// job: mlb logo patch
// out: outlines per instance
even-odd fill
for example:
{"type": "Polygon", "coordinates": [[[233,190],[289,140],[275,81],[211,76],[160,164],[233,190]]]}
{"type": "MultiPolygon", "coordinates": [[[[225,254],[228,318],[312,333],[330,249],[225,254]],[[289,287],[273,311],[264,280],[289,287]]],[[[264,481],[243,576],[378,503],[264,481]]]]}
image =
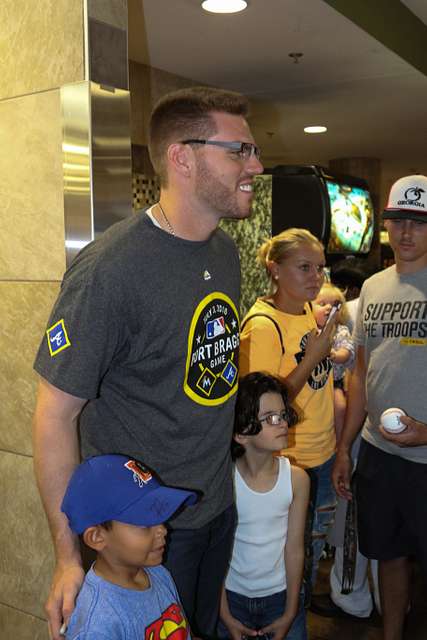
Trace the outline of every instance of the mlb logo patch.
{"type": "Polygon", "coordinates": [[[206,327],[206,335],[207,339],[212,339],[220,335],[225,333],[225,321],[223,316],[215,319],[207,322],[206,327]]]}
{"type": "Polygon", "coordinates": [[[49,349],[51,357],[55,356],[61,351],[65,349],[71,345],[65,328],[65,324],[63,318],[51,327],[46,332],[48,344],[49,349]]]}

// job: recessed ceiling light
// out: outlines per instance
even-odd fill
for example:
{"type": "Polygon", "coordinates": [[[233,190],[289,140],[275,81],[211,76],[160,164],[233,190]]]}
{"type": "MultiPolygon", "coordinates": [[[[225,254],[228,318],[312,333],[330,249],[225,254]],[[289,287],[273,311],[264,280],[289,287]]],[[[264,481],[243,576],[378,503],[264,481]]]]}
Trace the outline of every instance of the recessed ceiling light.
{"type": "Polygon", "coordinates": [[[327,127],[323,126],[306,126],[308,127],[304,127],[304,132],[312,134],[321,133],[323,133],[327,131],[327,127]]]}
{"type": "Polygon", "coordinates": [[[243,10],[247,8],[247,4],[246,0],[204,0],[202,3],[202,8],[208,12],[217,13],[235,13],[243,10]]]}

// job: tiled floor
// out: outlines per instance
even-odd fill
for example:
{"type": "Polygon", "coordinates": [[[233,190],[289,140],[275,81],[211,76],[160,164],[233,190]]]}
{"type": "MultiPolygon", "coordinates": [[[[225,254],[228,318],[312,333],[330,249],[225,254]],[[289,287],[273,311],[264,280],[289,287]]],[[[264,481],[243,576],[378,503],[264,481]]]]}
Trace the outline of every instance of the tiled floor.
{"type": "MultiPolygon", "coordinates": [[[[325,618],[308,612],[308,621],[309,640],[382,640],[381,619],[376,613],[372,619],[367,621],[348,619],[325,618]]],[[[408,617],[404,636],[405,640],[427,640],[427,608],[426,585],[420,576],[418,570],[414,566],[414,573],[412,603],[412,608],[408,617]]],[[[331,560],[323,560],[320,567],[317,591],[325,593],[328,591],[328,579],[331,560]]]]}

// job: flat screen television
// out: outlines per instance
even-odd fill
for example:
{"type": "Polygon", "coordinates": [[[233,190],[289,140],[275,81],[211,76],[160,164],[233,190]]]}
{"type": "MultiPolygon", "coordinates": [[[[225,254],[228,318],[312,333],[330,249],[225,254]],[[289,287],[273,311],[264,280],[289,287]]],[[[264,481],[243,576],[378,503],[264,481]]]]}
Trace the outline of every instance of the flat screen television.
{"type": "Polygon", "coordinates": [[[327,254],[336,256],[343,255],[367,254],[370,250],[374,234],[374,210],[368,186],[365,180],[351,176],[334,174],[319,166],[298,165],[300,166],[281,165],[269,171],[272,175],[272,230],[273,236],[290,227],[302,227],[308,229],[321,240],[325,247],[327,254]]]}
{"type": "Polygon", "coordinates": [[[369,253],[374,233],[374,211],[372,201],[368,189],[325,178],[325,183],[328,195],[330,221],[327,245],[326,249],[327,253],[347,254],[352,253],[369,253]]]}

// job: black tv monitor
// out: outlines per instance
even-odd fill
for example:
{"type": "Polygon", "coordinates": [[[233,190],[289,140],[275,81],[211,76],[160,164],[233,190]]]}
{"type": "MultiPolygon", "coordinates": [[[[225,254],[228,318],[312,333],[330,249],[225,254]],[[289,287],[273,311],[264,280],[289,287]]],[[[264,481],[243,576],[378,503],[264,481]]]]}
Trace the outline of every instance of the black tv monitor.
{"type": "Polygon", "coordinates": [[[289,227],[302,227],[308,229],[325,244],[326,254],[343,255],[367,254],[370,250],[374,232],[374,212],[368,186],[364,180],[350,176],[331,174],[324,168],[317,166],[294,166],[282,165],[268,171],[272,174],[272,230],[273,236],[289,227]]]}

